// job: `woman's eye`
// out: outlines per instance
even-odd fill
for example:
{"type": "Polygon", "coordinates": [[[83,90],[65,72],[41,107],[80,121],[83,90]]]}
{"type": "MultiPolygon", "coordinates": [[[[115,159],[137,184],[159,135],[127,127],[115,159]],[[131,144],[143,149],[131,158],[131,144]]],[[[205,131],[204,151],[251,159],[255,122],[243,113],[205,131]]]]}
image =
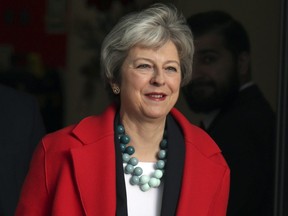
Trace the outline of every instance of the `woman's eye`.
{"type": "Polygon", "coordinates": [[[151,68],[151,66],[147,64],[141,64],[137,66],[137,68],[144,69],[151,68]]]}
{"type": "Polygon", "coordinates": [[[177,69],[174,67],[167,67],[166,70],[171,71],[177,72],[177,69]]]}

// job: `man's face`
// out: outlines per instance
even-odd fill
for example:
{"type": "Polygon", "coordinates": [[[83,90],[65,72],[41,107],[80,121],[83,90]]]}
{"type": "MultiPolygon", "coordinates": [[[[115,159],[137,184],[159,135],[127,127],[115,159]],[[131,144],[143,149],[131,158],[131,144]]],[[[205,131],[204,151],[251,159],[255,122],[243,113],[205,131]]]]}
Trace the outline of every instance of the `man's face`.
{"type": "Polygon", "coordinates": [[[223,106],[228,101],[237,94],[239,88],[237,58],[225,47],[224,41],[221,35],[215,33],[211,33],[195,38],[195,52],[193,66],[193,78],[189,85],[183,88],[184,95],[191,109],[196,112],[207,113],[223,106]]]}

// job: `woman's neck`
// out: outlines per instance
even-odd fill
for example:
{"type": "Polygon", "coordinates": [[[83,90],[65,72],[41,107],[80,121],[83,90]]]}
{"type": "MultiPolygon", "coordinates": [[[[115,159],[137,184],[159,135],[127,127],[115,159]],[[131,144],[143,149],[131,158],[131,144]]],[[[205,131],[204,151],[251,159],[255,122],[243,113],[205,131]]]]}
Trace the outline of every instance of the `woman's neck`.
{"type": "Polygon", "coordinates": [[[133,156],[138,158],[141,162],[153,162],[157,161],[156,155],[159,150],[159,145],[162,139],[163,139],[163,135],[165,127],[165,119],[157,121],[151,122],[152,121],[147,122],[131,121],[131,119],[125,116],[121,120],[121,121],[125,128],[126,133],[130,136],[130,141],[129,145],[133,146],[135,148],[135,152],[133,156]]]}

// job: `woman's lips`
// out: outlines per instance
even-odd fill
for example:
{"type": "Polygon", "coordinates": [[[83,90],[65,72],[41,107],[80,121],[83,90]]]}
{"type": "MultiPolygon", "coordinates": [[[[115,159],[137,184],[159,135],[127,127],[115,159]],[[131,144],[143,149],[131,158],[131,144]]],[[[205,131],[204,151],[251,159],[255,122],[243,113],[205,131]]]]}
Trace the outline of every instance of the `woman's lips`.
{"type": "Polygon", "coordinates": [[[147,93],[149,94],[145,94],[148,98],[149,96],[149,99],[160,101],[165,100],[166,96],[166,94],[162,93],[147,93]]]}

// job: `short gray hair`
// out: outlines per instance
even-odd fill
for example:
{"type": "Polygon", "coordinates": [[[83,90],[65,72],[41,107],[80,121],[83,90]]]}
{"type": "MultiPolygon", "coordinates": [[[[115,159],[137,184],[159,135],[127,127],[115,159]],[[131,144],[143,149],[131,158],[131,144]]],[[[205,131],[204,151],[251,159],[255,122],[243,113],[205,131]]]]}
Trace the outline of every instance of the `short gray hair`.
{"type": "Polygon", "coordinates": [[[192,72],[192,61],[194,50],[192,35],[191,31],[187,24],[184,16],[171,4],[156,3],[146,9],[139,12],[131,13],[125,16],[119,21],[105,38],[102,44],[101,55],[101,73],[105,80],[106,84],[114,83],[121,84],[121,76],[120,69],[127,56],[130,49],[137,45],[143,45],[147,47],[155,48],[163,46],[167,41],[171,40],[176,46],[180,60],[181,72],[182,77],[181,86],[183,86],[191,80],[192,72]]]}

